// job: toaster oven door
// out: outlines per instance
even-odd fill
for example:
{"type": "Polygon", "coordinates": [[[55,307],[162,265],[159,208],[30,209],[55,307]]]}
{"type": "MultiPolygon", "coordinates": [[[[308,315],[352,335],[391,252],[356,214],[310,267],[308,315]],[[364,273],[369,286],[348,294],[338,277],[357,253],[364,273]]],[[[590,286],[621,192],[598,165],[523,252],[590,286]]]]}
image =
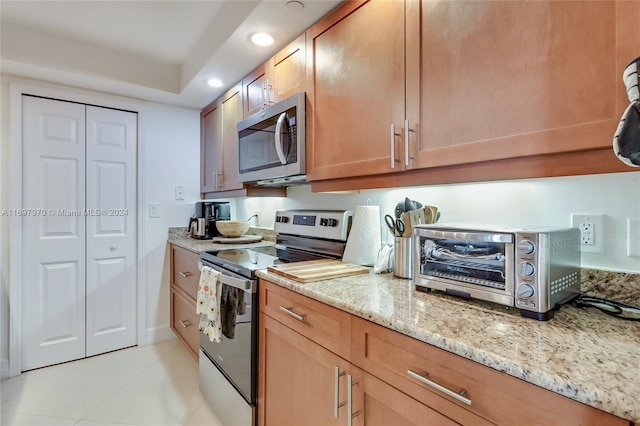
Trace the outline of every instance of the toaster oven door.
{"type": "Polygon", "coordinates": [[[419,257],[415,271],[415,281],[417,286],[441,290],[451,294],[495,302],[511,306],[513,305],[514,271],[514,235],[509,233],[490,233],[469,231],[418,229],[415,236],[415,252],[419,257]]]}

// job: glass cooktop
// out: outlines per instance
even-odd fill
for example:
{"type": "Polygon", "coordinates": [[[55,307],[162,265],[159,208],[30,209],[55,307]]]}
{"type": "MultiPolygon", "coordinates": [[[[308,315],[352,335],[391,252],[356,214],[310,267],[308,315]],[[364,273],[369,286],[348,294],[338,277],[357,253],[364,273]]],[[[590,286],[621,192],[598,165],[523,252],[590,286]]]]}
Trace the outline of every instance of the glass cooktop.
{"type": "Polygon", "coordinates": [[[213,250],[199,253],[202,259],[245,276],[249,274],[253,277],[255,270],[261,270],[280,262],[277,256],[275,256],[275,248],[271,247],[264,247],[269,250],[261,250],[264,248],[231,249],[213,250]]]}

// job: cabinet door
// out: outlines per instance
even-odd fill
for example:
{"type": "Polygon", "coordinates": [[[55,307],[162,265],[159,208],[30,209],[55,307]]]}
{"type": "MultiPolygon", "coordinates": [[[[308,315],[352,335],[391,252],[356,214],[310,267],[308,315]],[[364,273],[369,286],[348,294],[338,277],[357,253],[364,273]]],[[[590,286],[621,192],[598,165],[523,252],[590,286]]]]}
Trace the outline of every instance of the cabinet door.
{"type": "MultiPolygon", "coordinates": [[[[407,41],[407,113],[413,133],[410,167],[420,168],[609,147],[620,115],[616,108],[617,98],[623,96],[620,63],[634,58],[625,47],[640,40],[640,30],[623,29],[627,16],[616,14],[617,2],[567,1],[437,1],[408,2],[407,41]],[[630,55],[618,61],[617,55],[630,55]]],[[[640,17],[637,6],[631,13],[637,21],[640,17]]]]}
{"type": "Polygon", "coordinates": [[[243,115],[244,119],[258,112],[267,105],[267,65],[263,64],[257,68],[250,74],[245,77],[242,81],[243,115]]]}
{"type": "Polygon", "coordinates": [[[271,75],[268,79],[268,88],[270,95],[269,102],[276,102],[284,99],[297,92],[302,92],[306,91],[306,81],[305,34],[302,34],[300,37],[276,54],[272,59],[271,75]]]}
{"type": "Polygon", "coordinates": [[[201,193],[216,191],[218,179],[217,173],[219,173],[220,167],[222,147],[221,122],[220,109],[217,100],[201,111],[201,144],[200,148],[201,162],[201,193]]]}
{"type": "Polygon", "coordinates": [[[353,421],[354,426],[364,425],[369,426],[385,426],[392,425],[396,426],[447,425],[457,425],[461,424],[454,421],[369,374],[357,368],[352,366],[350,370],[352,383],[353,401],[352,413],[354,414],[353,421]]]}
{"type": "Polygon", "coordinates": [[[263,426],[311,425],[326,426],[347,424],[346,404],[338,406],[347,399],[346,386],[349,363],[270,317],[261,312],[260,318],[259,385],[258,394],[259,424],[263,426]],[[340,375],[336,378],[336,367],[340,375]],[[336,382],[338,386],[336,393],[336,382]]]}
{"type": "Polygon", "coordinates": [[[308,168],[307,175],[310,180],[315,180],[386,173],[405,168],[400,162],[403,140],[401,130],[404,120],[405,103],[404,88],[405,67],[404,44],[404,1],[377,1],[373,0],[368,2],[349,2],[311,28],[307,34],[307,80],[312,84],[308,92],[307,131],[308,168]],[[391,130],[393,124],[396,135],[392,135],[391,130]]]}
{"type": "Polygon", "coordinates": [[[222,158],[221,173],[218,190],[224,191],[238,189],[243,189],[243,184],[239,181],[238,142],[238,137],[237,124],[242,118],[242,101],[241,90],[242,86],[239,84],[224,95],[221,102],[222,140],[222,158]]]}

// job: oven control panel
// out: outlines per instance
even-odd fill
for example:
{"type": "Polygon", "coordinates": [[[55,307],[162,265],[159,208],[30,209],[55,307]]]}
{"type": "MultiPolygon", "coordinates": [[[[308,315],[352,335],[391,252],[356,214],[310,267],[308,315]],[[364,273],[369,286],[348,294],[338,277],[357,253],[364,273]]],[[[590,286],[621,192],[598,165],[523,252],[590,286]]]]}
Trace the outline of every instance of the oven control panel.
{"type": "Polygon", "coordinates": [[[302,236],[322,238],[334,240],[346,241],[351,225],[353,216],[353,212],[348,210],[278,210],[275,217],[274,230],[278,233],[302,236]]]}

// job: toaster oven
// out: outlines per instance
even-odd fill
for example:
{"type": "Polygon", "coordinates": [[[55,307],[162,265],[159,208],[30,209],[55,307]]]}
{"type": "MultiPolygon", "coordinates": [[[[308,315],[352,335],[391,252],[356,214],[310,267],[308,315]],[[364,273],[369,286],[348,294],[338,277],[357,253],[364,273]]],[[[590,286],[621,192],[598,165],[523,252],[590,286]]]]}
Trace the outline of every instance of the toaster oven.
{"type": "Polygon", "coordinates": [[[432,224],[415,226],[413,231],[414,257],[414,283],[417,290],[429,291],[435,289],[453,295],[493,302],[518,308],[523,316],[540,320],[549,320],[561,304],[568,302],[580,294],[580,231],[576,228],[555,228],[432,224]]]}

